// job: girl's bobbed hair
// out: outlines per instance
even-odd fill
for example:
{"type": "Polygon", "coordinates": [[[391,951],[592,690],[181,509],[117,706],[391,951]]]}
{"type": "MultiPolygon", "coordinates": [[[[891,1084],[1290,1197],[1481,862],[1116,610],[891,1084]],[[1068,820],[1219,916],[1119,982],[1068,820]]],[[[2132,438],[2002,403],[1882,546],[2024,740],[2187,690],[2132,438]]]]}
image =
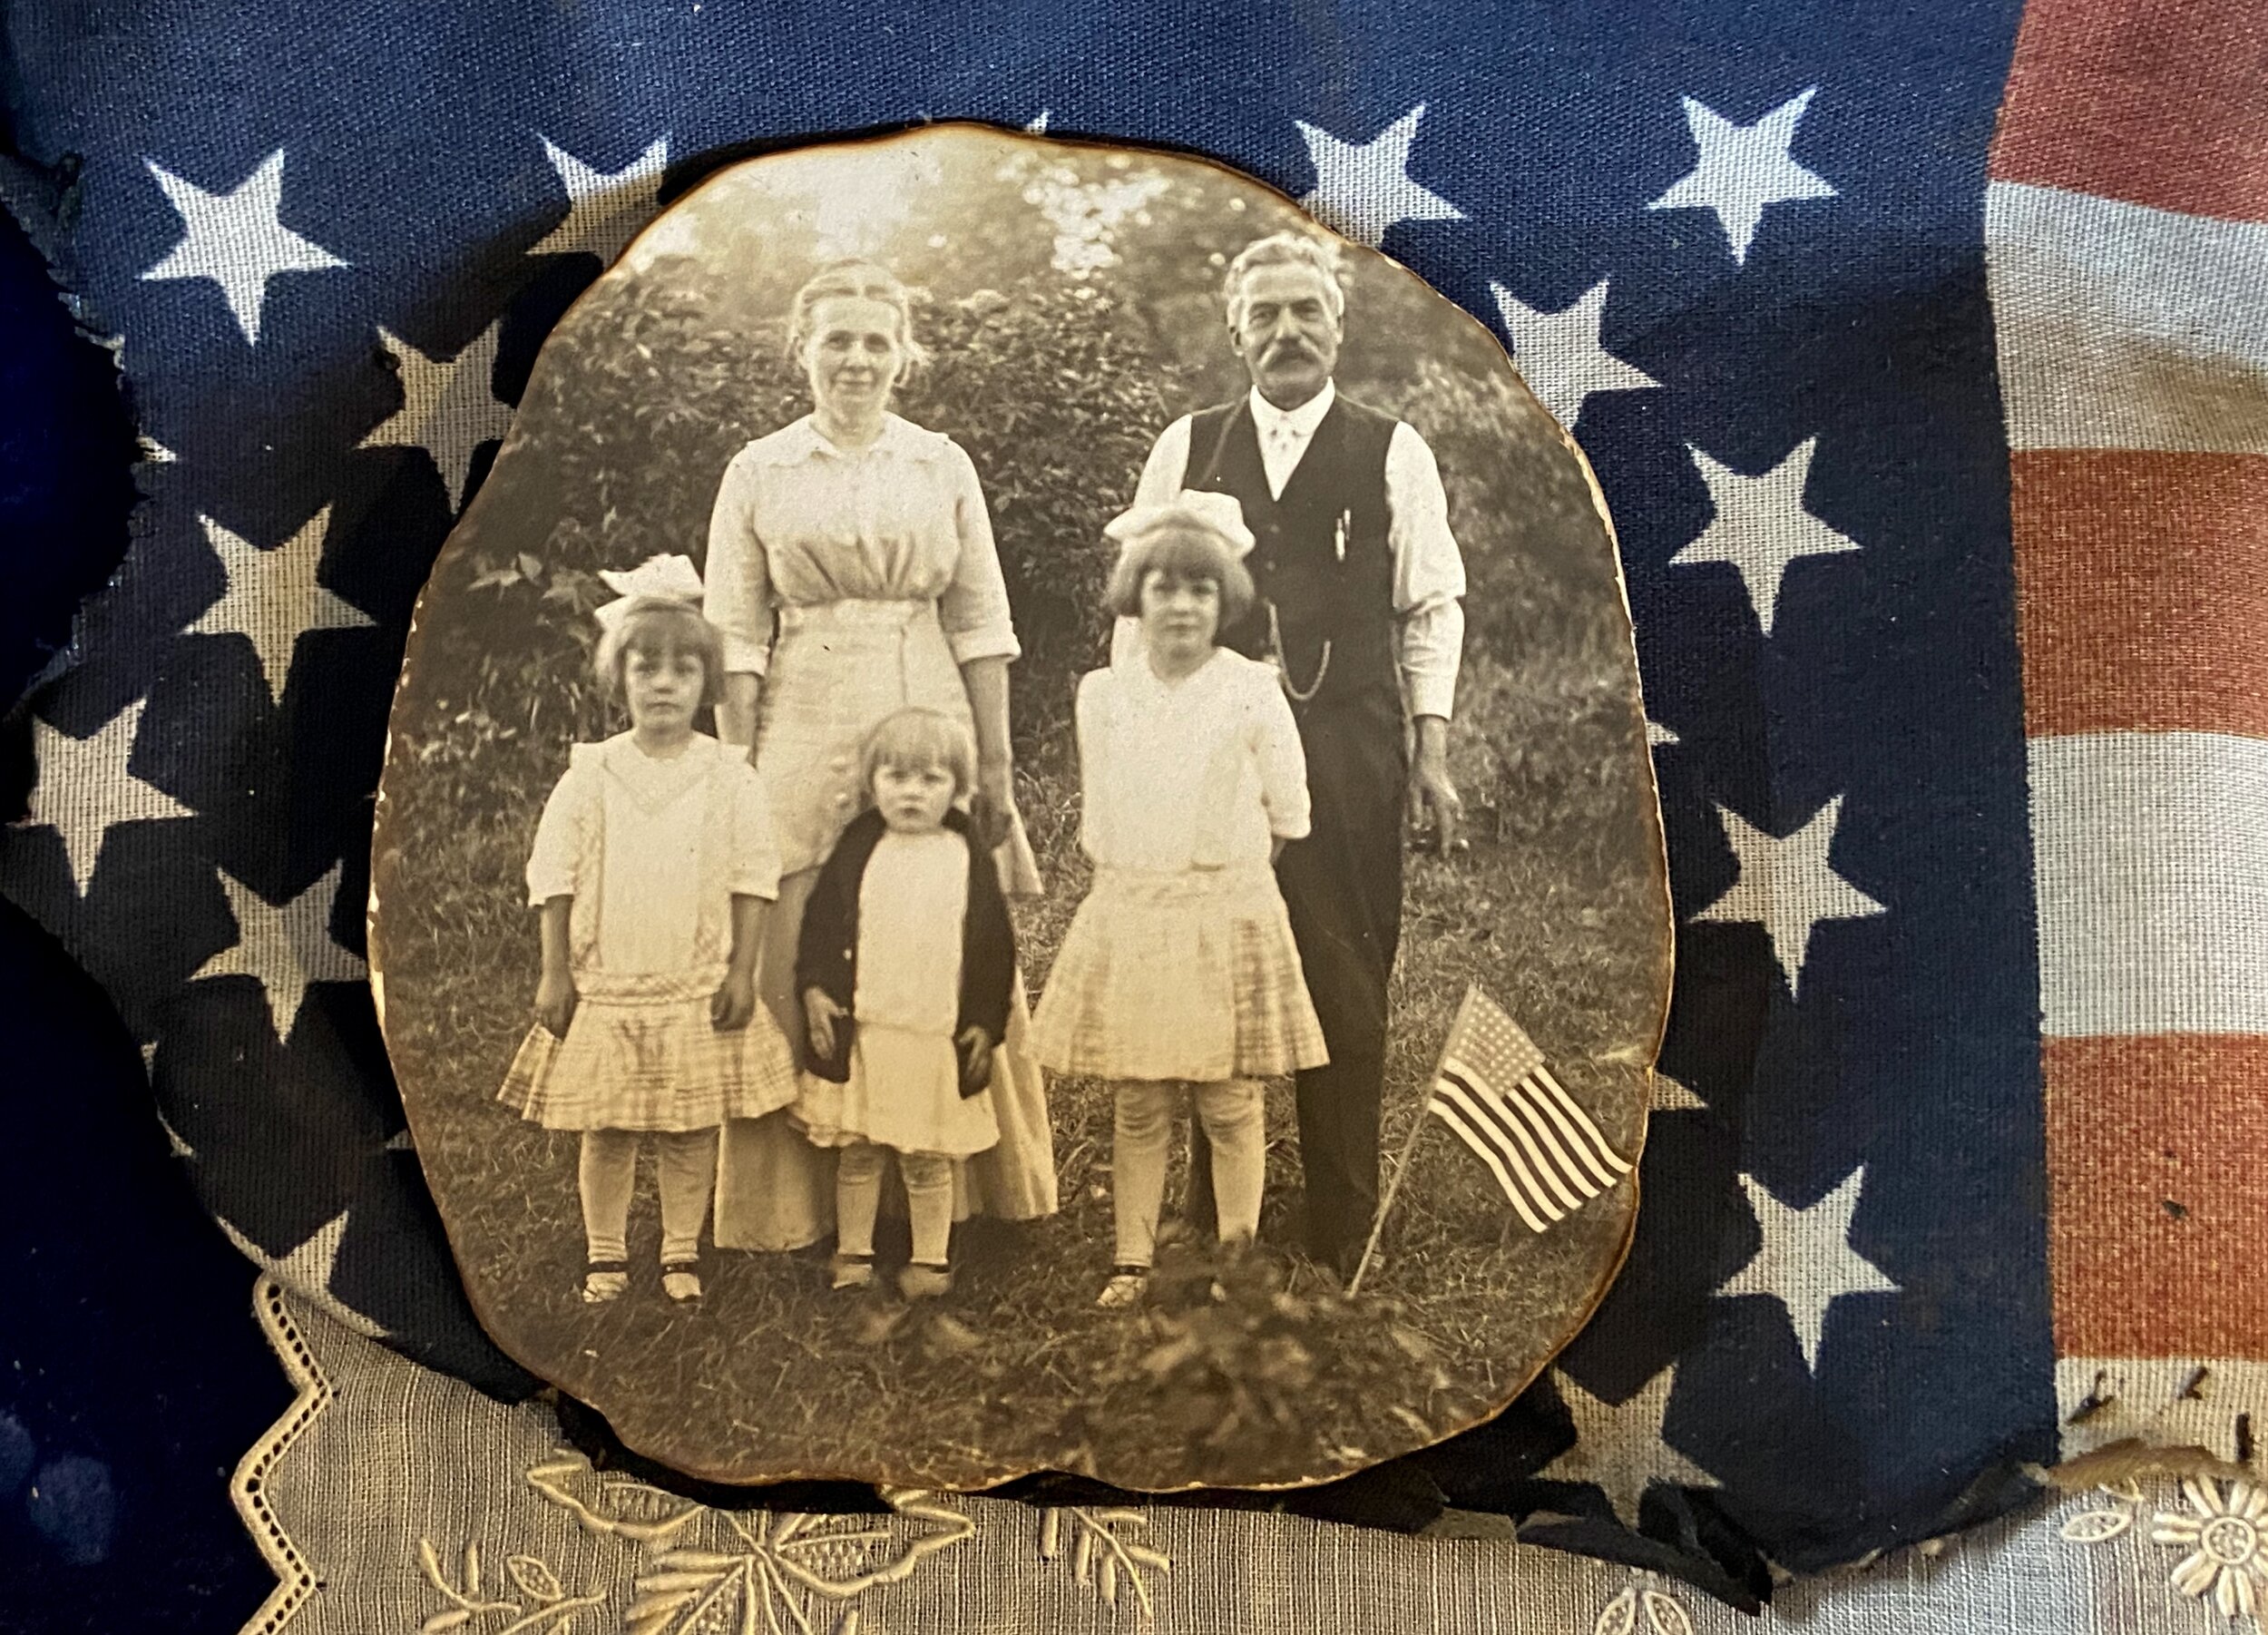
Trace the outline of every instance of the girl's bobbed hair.
{"type": "Polygon", "coordinates": [[[881,769],[924,769],[942,766],[953,775],[955,799],[974,790],[976,753],[970,729],[953,717],[934,709],[909,706],[884,718],[869,733],[862,748],[861,784],[870,798],[875,776],[881,769]]]}
{"type": "Polygon", "coordinates": [[[1180,579],[1210,581],[1217,585],[1222,604],[1217,630],[1224,632],[1246,615],[1257,595],[1251,576],[1227,537],[1193,519],[1177,519],[1164,523],[1125,543],[1114,565],[1105,594],[1109,611],[1121,617],[1139,617],[1142,588],[1152,572],[1161,572],[1180,579]]]}
{"type": "Polygon", "coordinates": [[[701,705],[713,706],[721,700],[724,689],[724,652],[721,634],[694,604],[668,597],[640,596],[632,599],[619,618],[602,631],[593,655],[593,669],[610,698],[618,703],[625,700],[625,671],[628,657],[634,651],[665,656],[689,651],[700,659],[705,672],[701,705]]]}
{"type": "Polygon", "coordinates": [[[930,356],[913,333],[912,298],[908,288],[889,269],[868,259],[851,258],[825,264],[797,290],[791,303],[786,348],[790,358],[798,360],[814,330],[814,315],[818,304],[827,299],[843,298],[872,299],[890,306],[896,314],[897,338],[904,356],[906,372],[911,372],[927,362],[930,356]]]}

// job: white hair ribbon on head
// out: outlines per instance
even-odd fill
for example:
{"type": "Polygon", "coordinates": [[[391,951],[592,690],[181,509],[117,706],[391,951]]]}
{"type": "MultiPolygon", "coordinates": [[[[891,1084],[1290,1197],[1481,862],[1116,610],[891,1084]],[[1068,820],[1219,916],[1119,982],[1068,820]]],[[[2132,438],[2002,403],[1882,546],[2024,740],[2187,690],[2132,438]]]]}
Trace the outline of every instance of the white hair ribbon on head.
{"type": "Polygon", "coordinates": [[[629,571],[600,570],[598,577],[617,594],[617,600],[598,607],[594,615],[603,630],[611,631],[637,600],[651,598],[699,605],[704,594],[704,583],[690,559],[681,554],[655,554],[629,571]]]}
{"type": "Polygon", "coordinates": [[[1134,505],[1105,524],[1103,534],[1119,544],[1122,552],[1135,541],[1164,526],[1177,524],[1196,525],[1223,536],[1239,560],[1254,550],[1256,539],[1245,521],[1240,502],[1232,494],[1185,488],[1171,502],[1134,505]]]}

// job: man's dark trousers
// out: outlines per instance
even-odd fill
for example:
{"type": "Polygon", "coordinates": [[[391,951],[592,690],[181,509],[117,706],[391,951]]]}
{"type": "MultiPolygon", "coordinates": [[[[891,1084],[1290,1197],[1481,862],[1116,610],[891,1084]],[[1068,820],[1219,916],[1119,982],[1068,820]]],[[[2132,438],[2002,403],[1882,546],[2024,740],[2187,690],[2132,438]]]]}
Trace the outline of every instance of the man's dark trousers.
{"type": "MultiPolygon", "coordinates": [[[[1295,706],[1308,768],[1312,832],[1286,847],[1276,869],[1310,994],[1322,1023],[1330,1062],[1297,1075],[1298,1134],[1305,1178],[1307,1248],[1316,1258],[1350,1276],[1367,1239],[1378,1200],[1381,1101],[1388,1018],[1388,986],[1399,940],[1403,881],[1402,812],[1408,771],[1403,722],[1395,703],[1373,695],[1295,706]]],[[[1193,1121],[1188,1218],[1205,1235],[1216,1231],[1208,1143],[1193,1121]]]]}
{"type": "MultiPolygon", "coordinates": [[[[1366,1239],[1378,1193],[1379,1114],[1386,1030],[1387,986],[1398,940],[1402,872],[1401,813],[1406,778],[1388,461],[1398,421],[1340,394],[1315,428],[1305,452],[1278,493],[1271,491],[1248,397],[1200,411],[1191,418],[1188,485],[1234,495],[1256,539],[1248,564],[1262,604],[1222,635],[1227,644],[1284,665],[1307,763],[1312,832],[1287,845],[1276,867],[1309,992],[1322,1023],[1330,1064],[1298,1075],[1299,1129],[1311,1253],[1350,1272],[1366,1239]]],[[[1211,1231],[1210,1151],[1200,1135],[1194,1139],[1191,1216],[1211,1231]]]]}

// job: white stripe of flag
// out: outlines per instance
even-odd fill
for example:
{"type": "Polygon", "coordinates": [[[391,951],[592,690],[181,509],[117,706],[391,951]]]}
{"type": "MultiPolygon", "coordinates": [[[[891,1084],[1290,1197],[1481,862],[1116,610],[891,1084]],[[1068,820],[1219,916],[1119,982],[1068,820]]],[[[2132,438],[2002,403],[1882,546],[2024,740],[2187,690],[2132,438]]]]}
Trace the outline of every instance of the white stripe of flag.
{"type": "Polygon", "coordinates": [[[1532,1040],[1476,987],[1469,992],[1442,1060],[1428,1107],[1483,1161],[1529,1229],[1540,1233],[1618,1182],[1633,1167],[1615,1150],[1591,1118],[1552,1076],[1532,1040]]]}

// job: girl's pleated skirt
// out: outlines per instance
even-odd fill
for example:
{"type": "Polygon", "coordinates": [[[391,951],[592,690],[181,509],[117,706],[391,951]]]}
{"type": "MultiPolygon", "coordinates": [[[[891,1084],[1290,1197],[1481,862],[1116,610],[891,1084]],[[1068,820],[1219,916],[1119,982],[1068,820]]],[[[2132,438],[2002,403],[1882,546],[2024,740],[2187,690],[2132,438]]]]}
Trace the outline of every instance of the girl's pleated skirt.
{"type": "Polygon", "coordinates": [[[1325,1063],[1328,1056],[1274,872],[1263,866],[1161,875],[1101,868],[1066,935],[1035,1014],[1033,1043],[1041,1064],[1060,1072],[1107,1079],[1216,1081],[1276,1076],[1325,1063]]]}
{"type": "Polygon", "coordinates": [[[767,1008],[759,1004],[746,1027],[720,1032],[710,1020],[709,1004],[719,978],[701,972],[684,976],[577,980],[583,990],[563,1040],[539,1023],[531,1029],[510,1064],[499,1097],[546,1129],[685,1131],[715,1127],[729,1119],[759,1117],[794,1101],[799,1077],[787,1043],[767,1008]]]}

